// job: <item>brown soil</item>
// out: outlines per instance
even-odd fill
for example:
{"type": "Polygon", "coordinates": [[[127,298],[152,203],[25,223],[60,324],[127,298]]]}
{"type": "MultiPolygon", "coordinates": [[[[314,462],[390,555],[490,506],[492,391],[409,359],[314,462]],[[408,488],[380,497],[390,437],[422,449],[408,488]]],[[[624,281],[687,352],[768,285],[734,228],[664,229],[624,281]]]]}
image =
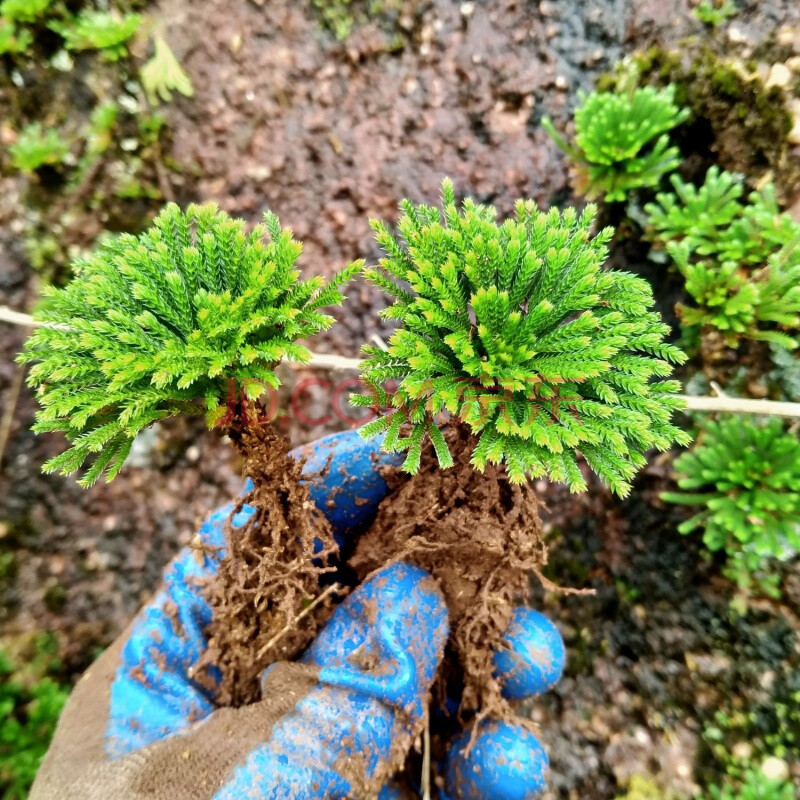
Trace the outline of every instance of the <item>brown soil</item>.
{"type": "Polygon", "coordinates": [[[444,664],[443,675],[462,673],[461,715],[470,712],[506,718],[513,713],[501,696],[499,682],[494,678],[492,658],[509,623],[514,606],[529,596],[528,571],[538,571],[546,562],[547,552],[540,535],[541,527],[535,490],[530,484],[516,485],[509,483],[503,469],[490,464],[482,475],[468,462],[475,442],[463,426],[451,426],[444,432],[456,464],[450,469],[442,471],[431,446],[424,452],[419,472],[409,479],[395,477],[393,490],[381,504],[376,521],[361,539],[350,563],[362,579],[388,563],[402,559],[416,563],[435,577],[445,595],[450,615],[452,652],[461,669],[444,664]]]}
{"type": "Polygon", "coordinates": [[[244,473],[254,484],[236,503],[225,527],[226,551],[214,579],[207,585],[207,596],[214,613],[209,632],[209,648],[196,668],[208,681],[207,668],[218,667],[222,677],[216,692],[219,706],[240,706],[257,701],[261,697],[260,677],[265,668],[276,661],[293,659],[315,638],[319,623],[325,620],[330,606],[320,602],[311,613],[302,613],[319,593],[320,576],[333,570],[329,560],[339,551],[327,521],[311,500],[308,487],[300,482],[302,464],[289,456],[290,442],[267,425],[251,424],[230,429],[229,435],[244,459],[244,473]],[[234,518],[246,505],[254,510],[244,525],[234,526],[234,518]]]}

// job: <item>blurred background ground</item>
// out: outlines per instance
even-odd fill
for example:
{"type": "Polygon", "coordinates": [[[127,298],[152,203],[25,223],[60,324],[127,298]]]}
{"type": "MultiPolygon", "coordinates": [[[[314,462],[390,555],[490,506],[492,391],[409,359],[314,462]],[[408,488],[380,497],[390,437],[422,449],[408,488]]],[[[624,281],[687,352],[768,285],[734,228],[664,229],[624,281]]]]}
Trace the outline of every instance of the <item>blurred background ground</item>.
{"type": "MultiPolygon", "coordinates": [[[[91,175],[23,177],[4,160],[0,189],[0,304],[29,310],[43,281],[61,279],[66,255],[88,245],[102,229],[138,230],[163,201],[215,200],[228,212],[255,222],[268,207],[306,243],[302,263],[307,273],[327,273],[356,257],[376,258],[367,218],[395,219],[398,199],[433,202],[444,174],[461,190],[508,213],[517,197],[532,197],[543,207],[574,200],[564,159],[539,123],[546,114],[561,124],[568,119],[578,94],[633,49],[674,43],[698,28],[686,0],[669,3],[642,0],[431,2],[328,4],[289,0],[165,0],[160,4],[136,4],[163,32],[194,86],[194,97],[177,97],[156,112],[146,108],[125,64],[88,65],[79,54],[72,68],[47,78],[34,65],[22,70],[6,61],[0,74],[0,132],[9,144],[19,123],[36,116],[78,132],[102,98],[118,100],[123,110],[112,146],[91,175]]],[[[644,776],[656,797],[688,797],[725,771],[720,749],[787,750],[796,771],[800,737],[800,566],[785,566],[783,600],[756,603],[741,617],[730,612],[731,589],[695,538],[676,534],[682,512],[657,500],[671,473],[667,459],[657,459],[641,474],[631,500],[617,501],[598,485],[578,498],[543,483],[552,550],[551,577],[564,584],[595,587],[595,598],[540,598],[563,630],[570,650],[569,673],[559,688],[530,711],[542,724],[554,771],[549,798],[607,800],[624,795],[633,776],[644,776]]],[[[120,631],[156,586],[166,561],[190,539],[201,517],[239,491],[232,449],[197,422],[178,420],[153,428],[115,483],[83,491],[70,479],[40,474],[39,465],[61,447],[55,436],[34,438],[29,429],[36,405],[25,387],[16,398],[18,369],[13,362],[26,330],[0,323],[0,395],[10,423],[0,478],[0,641],[11,652],[24,652],[44,631],[56,642],[58,680],[71,682],[120,631]]],[[[800,7],[787,0],[744,1],[731,27],[702,35],[723,37],[722,47],[754,49],[800,29],[800,7]]],[[[315,343],[315,349],[355,357],[362,342],[388,333],[376,315],[384,300],[360,282],[338,314],[341,323],[315,343]]],[[[300,393],[298,402],[310,417],[329,415],[327,423],[309,426],[290,413],[281,423],[296,445],[343,426],[332,412],[330,392],[319,385],[300,393]]],[[[299,380],[313,376],[336,382],[346,375],[286,369],[286,398],[299,380]]],[[[646,272],[637,253],[616,249],[617,265],[646,272]]],[[[674,302],[668,280],[654,287],[666,309],[674,302]]]]}

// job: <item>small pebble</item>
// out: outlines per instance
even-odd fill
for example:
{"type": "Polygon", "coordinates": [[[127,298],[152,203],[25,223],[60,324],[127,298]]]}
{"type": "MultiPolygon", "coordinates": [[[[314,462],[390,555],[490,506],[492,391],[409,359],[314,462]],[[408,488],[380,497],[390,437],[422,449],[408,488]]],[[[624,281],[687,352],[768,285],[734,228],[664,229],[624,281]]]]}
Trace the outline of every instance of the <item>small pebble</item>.
{"type": "Polygon", "coordinates": [[[744,761],[749,760],[752,755],[753,749],[751,744],[747,742],[739,742],[732,747],[732,754],[735,759],[744,761]]]}
{"type": "Polygon", "coordinates": [[[795,118],[794,126],[787,136],[789,142],[794,145],[800,145],[800,118],[795,118]]]}
{"type": "Polygon", "coordinates": [[[765,759],[761,767],[761,771],[769,780],[778,781],[786,781],[789,777],[789,768],[787,762],[777,757],[772,756],[765,759]]]}
{"type": "Polygon", "coordinates": [[[765,86],[769,88],[776,86],[784,88],[788,85],[792,78],[791,70],[784,64],[780,63],[776,63],[771,68],[765,86]]]}
{"type": "Polygon", "coordinates": [[[743,44],[748,42],[748,37],[745,31],[741,28],[735,25],[731,25],[728,30],[728,38],[731,43],[736,44],[743,44]]]}

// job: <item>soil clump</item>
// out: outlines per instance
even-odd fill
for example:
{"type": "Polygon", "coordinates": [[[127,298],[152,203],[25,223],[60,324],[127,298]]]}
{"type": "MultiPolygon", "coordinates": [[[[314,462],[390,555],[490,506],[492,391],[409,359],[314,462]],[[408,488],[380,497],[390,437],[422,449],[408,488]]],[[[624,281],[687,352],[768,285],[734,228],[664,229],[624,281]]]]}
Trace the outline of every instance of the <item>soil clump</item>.
{"type": "Polygon", "coordinates": [[[411,478],[388,475],[392,490],[380,506],[375,522],[361,538],[350,563],[361,579],[393,561],[406,560],[421,566],[438,582],[448,605],[451,626],[450,647],[439,677],[440,697],[444,700],[447,677],[459,673],[463,682],[460,705],[460,717],[476,711],[480,716],[510,718],[513,714],[494,675],[493,654],[499,647],[515,606],[529,597],[528,572],[537,572],[547,561],[547,551],[540,534],[539,502],[531,484],[512,485],[501,467],[490,464],[482,474],[469,463],[475,441],[464,426],[450,425],[444,434],[456,462],[451,469],[441,469],[431,446],[423,454],[420,470],[411,478]]]}

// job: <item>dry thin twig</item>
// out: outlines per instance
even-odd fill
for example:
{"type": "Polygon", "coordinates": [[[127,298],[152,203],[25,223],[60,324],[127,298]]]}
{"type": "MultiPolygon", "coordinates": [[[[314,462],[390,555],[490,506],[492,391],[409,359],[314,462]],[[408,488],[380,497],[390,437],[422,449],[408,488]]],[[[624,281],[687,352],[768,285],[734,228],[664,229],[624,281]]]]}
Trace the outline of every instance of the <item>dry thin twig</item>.
{"type": "Polygon", "coordinates": [[[24,382],[25,366],[21,364],[17,366],[15,374],[4,403],[5,408],[0,423],[0,466],[2,466],[2,462],[10,435],[14,417],[21,390],[24,382]]]}
{"type": "Polygon", "coordinates": [[[750,399],[725,396],[710,397],[706,396],[681,396],[686,403],[686,409],[692,411],[767,415],[794,418],[800,418],[800,403],[750,399]]]}
{"type": "Polygon", "coordinates": [[[332,594],[344,591],[342,584],[334,583],[319,595],[304,609],[299,614],[272,637],[261,649],[258,654],[258,658],[262,657],[268,651],[287,633],[291,631],[298,623],[312,612],[315,608],[332,594]]]}

